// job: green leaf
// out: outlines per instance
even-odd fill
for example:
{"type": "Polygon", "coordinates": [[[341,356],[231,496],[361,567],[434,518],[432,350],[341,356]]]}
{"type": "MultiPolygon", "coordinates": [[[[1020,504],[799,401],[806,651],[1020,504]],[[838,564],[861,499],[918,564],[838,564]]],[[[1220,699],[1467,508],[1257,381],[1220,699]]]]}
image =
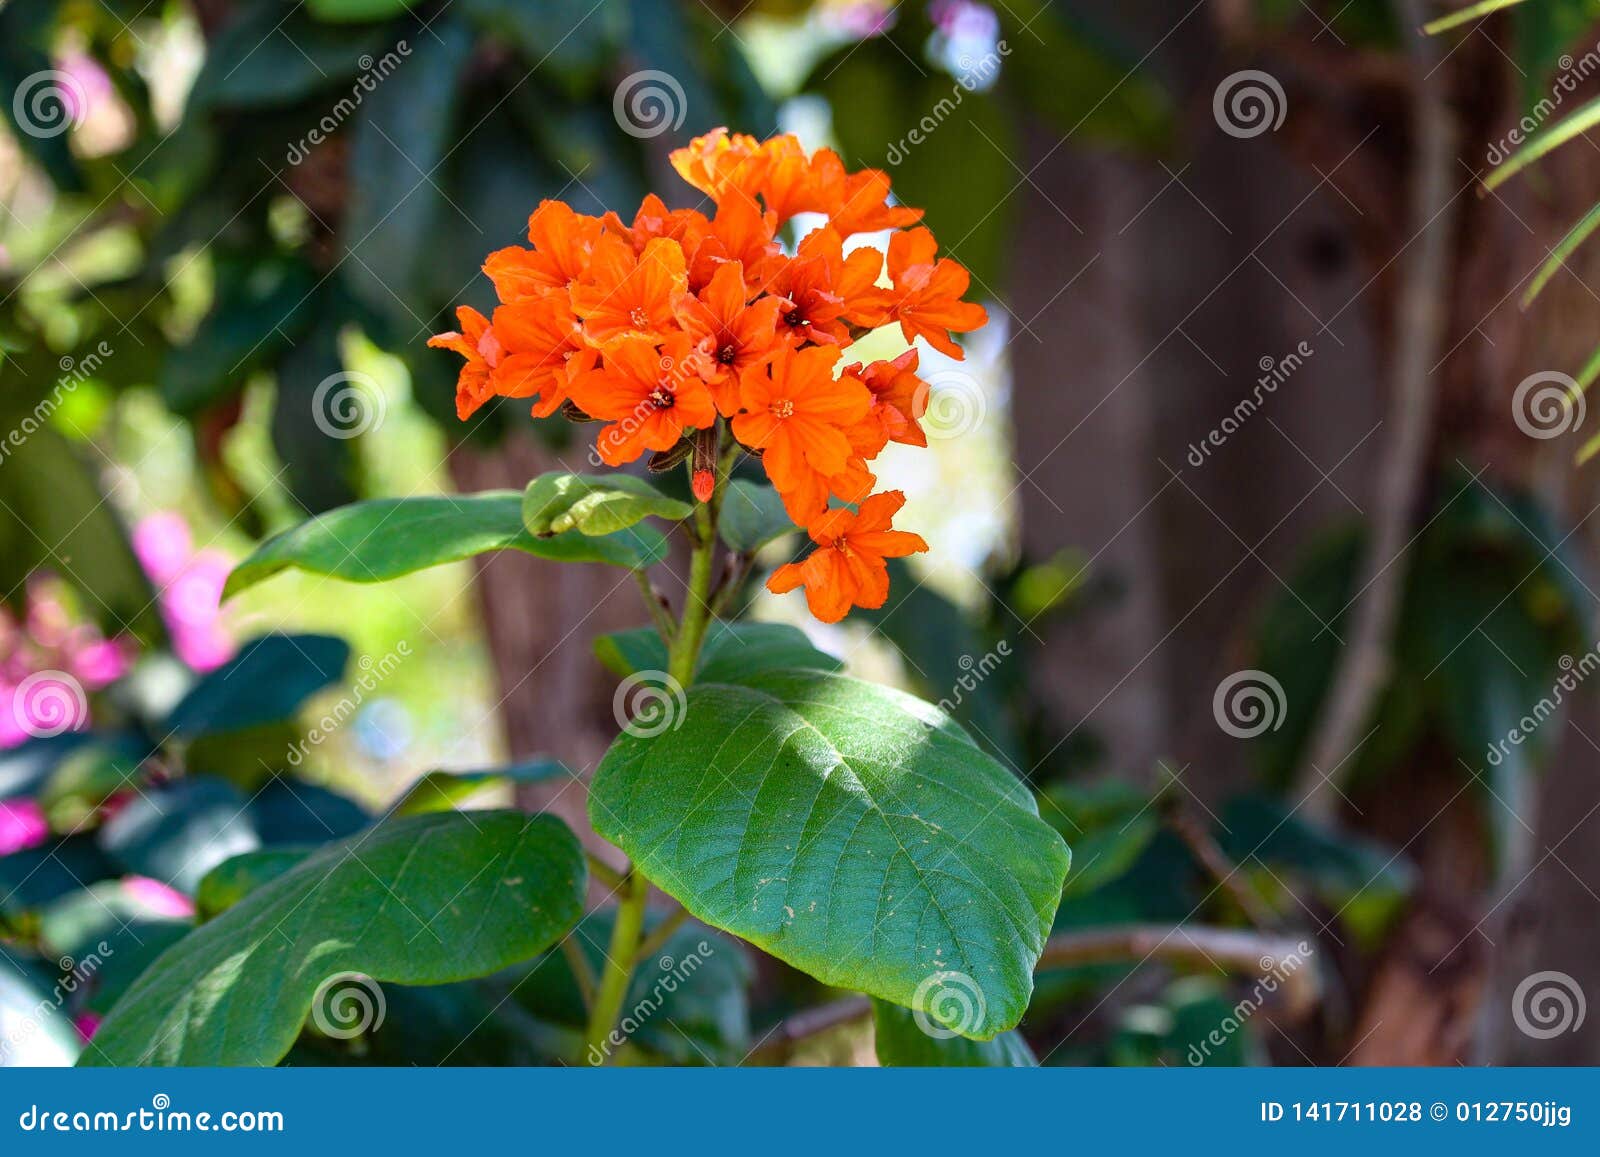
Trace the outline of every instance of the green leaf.
{"type": "Polygon", "coordinates": [[[149,644],[163,641],[165,634],[154,591],[133,550],[119,516],[100,488],[96,470],[60,432],[48,426],[35,430],[21,445],[10,449],[0,469],[0,597],[17,598],[28,576],[39,569],[53,573],[83,595],[84,610],[110,635],[130,632],[149,644]]]}
{"type": "Polygon", "coordinates": [[[505,812],[444,813],[392,821],[322,850],[258,889],[171,948],[144,974],[107,1018],[83,1059],[86,1064],[271,1065],[289,1052],[318,994],[329,982],[351,973],[401,984],[441,984],[486,975],[544,951],[582,915],[586,871],[581,846],[559,819],[505,812]]]}
{"type": "Polygon", "coordinates": [[[418,317],[430,317],[442,303],[420,301],[419,285],[432,252],[442,213],[454,213],[443,190],[448,178],[442,168],[453,144],[461,81],[474,49],[473,31],[446,11],[436,18],[414,46],[399,82],[379,84],[365,99],[353,131],[349,166],[350,192],[342,236],[347,241],[348,259],[342,262],[342,275],[356,297],[370,308],[410,330],[418,317]]]}
{"type": "Polygon", "coordinates": [[[651,515],[677,522],[693,514],[693,505],[667,497],[644,479],[621,473],[594,475],[553,472],[542,475],[530,482],[525,492],[522,510],[523,523],[531,534],[542,538],[573,530],[588,536],[605,536],[633,526],[651,515]]]}
{"type": "Polygon", "coordinates": [[[337,306],[337,294],[324,293],[315,300],[319,315],[306,335],[285,353],[276,366],[276,391],[270,425],[273,447],[284,468],[281,480],[296,504],[307,514],[319,514],[357,500],[356,439],[382,422],[384,398],[361,384],[362,376],[346,373],[339,343],[344,316],[337,306]]]}
{"type": "Polygon", "coordinates": [[[36,800],[53,830],[63,832],[77,831],[91,826],[98,809],[111,797],[135,782],[148,751],[145,745],[129,737],[117,736],[96,736],[88,742],[78,745],[64,755],[39,790],[36,800]]]}
{"type": "Polygon", "coordinates": [[[700,919],[739,936],[824,982],[926,1010],[941,1023],[973,1039],[988,1039],[1019,1022],[1032,992],[1032,973],[1051,925],[1071,856],[1058,835],[1039,818],[1030,793],[939,710],[900,692],[830,673],[779,670],[750,677],[744,685],[697,683],[670,729],[651,737],[623,734],[603,759],[590,790],[590,819],[598,833],[623,849],[644,873],[700,919]],[[942,995],[964,985],[973,993],[964,1013],[942,995]]]}
{"type": "Polygon", "coordinates": [[[306,0],[307,11],[319,20],[330,23],[374,21],[387,19],[409,11],[416,0],[306,0]]]}
{"type": "Polygon", "coordinates": [[[13,916],[34,910],[117,872],[117,867],[100,848],[94,835],[75,835],[0,857],[0,914],[13,916]]]}
{"type": "Polygon", "coordinates": [[[267,4],[246,7],[208,44],[203,67],[190,94],[190,109],[218,106],[259,107],[288,104],[350,78],[371,65],[370,57],[381,54],[394,42],[389,30],[381,28],[354,29],[332,28],[311,19],[305,12],[267,4]]]}
{"type": "MultiPolygon", "coordinates": [[[[749,676],[772,670],[802,668],[836,672],[842,664],[840,660],[817,649],[799,628],[786,624],[755,622],[725,622],[718,620],[710,628],[700,654],[697,678],[702,681],[739,683],[749,676]]],[[[640,628],[601,636],[594,644],[597,657],[613,673],[623,678],[642,671],[666,671],[668,651],[658,632],[651,628],[640,628]]]]}
{"type": "Polygon", "coordinates": [[[1492,13],[1523,2],[1523,0],[1481,0],[1455,12],[1427,23],[1423,27],[1423,33],[1433,35],[1458,27],[1492,13]]]}
{"type": "Polygon", "coordinates": [[[212,920],[241,901],[252,892],[290,871],[317,851],[317,845],[303,845],[268,848],[233,856],[212,868],[201,880],[195,894],[197,916],[201,922],[212,920]]]}
{"type": "Polygon", "coordinates": [[[69,731],[57,736],[31,739],[7,750],[0,750],[0,800],[35,795],[69,754],[94,740],[89,733],[69,731]]]}
{"type": "Polygon", "coordinates": [[[770,542],[797,529],[786,513],[781,498],[773,487],[737,479],[730,483],[724,496],[720,515],[719,528],[722,539],[733,550],[740,553],[751,553],[770,542]]]}
{"type": "Polygon", "coordinates": [[[311,319],[316,274],[300,259],[253,252],[232,253],[216,261],[214,303],[188,343],[169,348],[157,379],[166,406],[186,417],[240,391],[253,372],[274,360],[297,339],[311,319]]]}
{"type": "MultiPolygon", "coordinates": [[[[975,1041],[959,1036],[931,1035],[921,1027],[913,1011],[876,999],[873,1003],[876,1051],[880,1064],[886,1067],[1037,1067],[1038,1061],[1020,1032],[1012,1029],[986,1041],[975,1041]]],[[[931,1027],[939,1034],[948,1032],[929,1021],[931,1027]]]]}
{"type": "Polygon", "coordinates": [[[1543,262],[1521,299],[1522,307],[1527,309],[1547,285],[1556,272],[1565,266],[1567,260],[1600,225],[1600,204],[1596,204],[1569,231],[1555,247],[1548,258],[1543,262]]]}
{"type": "Polygon", "coordinates": [[[549,759],[540,759],[504,768],[463,772],[431,771],[419,778],[392,807],[388,814],[395,816],[432,813],[454,809],[458,804],[493,786],[533,784],[572,774],[561,762],[549,759]]]}
{"type": "Polygon", "coordinates": [[[638,527],[597,539],[571,532],[542,540],[529,534],[521,522],[522,495],[514,491],[490,491],[471,495],[372,500],[336,509],[269,539],[232,572],[224,589],[224,600],[288,567],[351,582],[384,582],[433,566],[459,561],[487,552],[514,549],[555,561],[596,562],[641,569],[665,556],[668,547],[662,535],[650,527],[638,527]]]}
{"type": "Polygon", "coordinates": [[[1600,97],[1585,103],[1567,117],[1540,132],[1489,173],[1484,180],[1484,188],[1492,191],[1505,183],[1522,170],[1558,147],[1583,134],[1600,122],[1600,97]]]}
{"type": "Polygon", "coordinates": [[[238,731],[291,718],[310,696],[342,679],[349,657],[349,645],[333,636],[272,634],[261,637],[245,645],[233,659],[201,679],[176,706],[165,723],[168,731],[188,738],[208,734],[238,731]]]}
{"type": "Polygon", "coordinates": [[[620,0],[513,0],[456,0],[465,18],[492,33],[497,40],[520,50],[527,64],[540,72],[547,69],[572,83],[588,77],[599,69],[614,50],[614,43],[624,18],[620,0]]]}
{"type": "Polygon", "coordinates": [[[107,821],[98,834],[102,848],[127,872],[154,879],[192,896],[206,873],[230,857],[258,849],[261,841],[249,813],[249,799],[226,781],[207,776],[192,776],[163,787],[144,789],[107,821]]]}

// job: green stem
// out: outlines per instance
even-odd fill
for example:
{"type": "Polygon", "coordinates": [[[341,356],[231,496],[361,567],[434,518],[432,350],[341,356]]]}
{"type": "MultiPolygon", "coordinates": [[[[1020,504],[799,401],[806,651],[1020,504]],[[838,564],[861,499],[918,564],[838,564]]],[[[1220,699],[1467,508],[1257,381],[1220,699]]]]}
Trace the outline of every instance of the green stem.
{"type": "MultiPolygon", "coordinates": [[[[587,1031],[587,1060],[599,1066],[611,1059],[611,1037],[620,1016],[640,950],[644,937],[644,924],[650,883],[634,864],[620,883],[620,896],[605,965],[595,991],[587,1031]]],[[[712,618],[711,589],[717,540],[717,526],[726,475],[723,469],[718,474],[710,501],[696,506],[689,583],[681,619],[669,634],[668,675],[686,690],[692,683],[702,645],[712,618]]]]}
{"type": "Polygon", "coordinates": [[[592,1005],[588,1028],[586,1057],[591,1064],[603,1065],[611,1059],[611,1035],[621,1013],[633,971],[638,946],[643,930],[650,885],[642,874],[631,867],[617,910],[606,961],[592,1005]]]}

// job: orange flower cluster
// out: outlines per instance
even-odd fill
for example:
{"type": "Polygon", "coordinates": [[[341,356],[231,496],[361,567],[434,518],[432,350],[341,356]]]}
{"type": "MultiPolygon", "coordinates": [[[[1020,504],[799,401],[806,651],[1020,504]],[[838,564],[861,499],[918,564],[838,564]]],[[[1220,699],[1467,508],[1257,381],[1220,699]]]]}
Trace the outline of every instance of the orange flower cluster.
{"type": "MultiPolygon", "coordinates": [[[[970,285],[967,270],[938,254],[933,234],[917,224],[923,211],[889,203],[890,181],[881,171],[847,172],[837,154],[824,148],[808,156],[792,135],[761,142],[719,128],[671,155],[677,173],[716,203],[712,217],[692,209],[672,210],[651,194],[629,224],[614,213],[587,217],[560,201],[544,201],[529,219],[530,248],[512,247],[491,254],[484,266],[501,301],[491,319],[466,306],[457,310],[461,331],[437,336],[430,343],[463,355],[456,409],[464,420],[494,396],[533,399],[533,413],[602,421],[595,451],[614,467],[654,451],[653,466],[679,461],[722,422],[744,450],[760,458],[789,515],[820,547],[805,563],[781,568],[768,584],[779,593],[804,585],[811,610],[822,621],[837,622],[853,606],[880,607],[888,595],[886,559],[928,549],[921,537],[889,528],[905,497],[897,492],[876,494],[869,464],[890,441],[926,446],[920,423],[928,397],[915,348],[894,359],[842,366],[844,347],[874,328],[897,323],[908,343],[919,336],[952,358],[963,357],[951,334],[975,330],[988,320],[982,306],[961,300],[970,285]],[[778,238],[786,223],[802,212],[826,218],[787,255],[778,238]],[[886,254],[867,245],[845,252],[846,237],[893,229],[886,254]],[[859,514],[829,506],[831,498],[859,506],[859,514]]],[[[715,483],[704,450],[696,452],[695,493],[705,501],[715,483]]]]}

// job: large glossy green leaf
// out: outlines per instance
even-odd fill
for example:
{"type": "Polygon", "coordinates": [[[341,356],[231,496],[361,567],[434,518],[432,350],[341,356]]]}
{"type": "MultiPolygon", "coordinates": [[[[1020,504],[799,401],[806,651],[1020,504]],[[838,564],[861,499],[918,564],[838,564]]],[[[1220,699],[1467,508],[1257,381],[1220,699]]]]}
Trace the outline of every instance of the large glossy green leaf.
{"type": "MultiPolygon", "coordinates": [[[[698,661],[697,680],[708,682],[741,682],[748,676],[772,670],[803,668],[835,672],[842,665],[840,660],[816,648],[799,628],[786,624],[755,622],[725,622],[718,620],[709,630],[698,661]]],[[[599,637],[595,643],[596,654],[608,670],[623,678],[641,671],[666,671],[667,649],[659,633],[651,628],[639,628],[599,637]]]]}
{"type": "Polygon", "coordinates": [[[522,495],[514,491],[492,491],[469,495],[373,500],[333,510],[268,540],[234,570],[225,586],[225,599],[289,567],[350,582],[384,582],[425,568],[510,548],[557,561],[596,562],[639,568],[665,557],[666,540],[651,527],[636,527],[598,539],[571,532],[542,540],[529,534],[521,522],[522,495]]]}
{"type": "Polygon", "coordinates": [[[595,475],[554,472],[541,475],[529,483],[524,495],[523,522],[531,534],[542,538],[573,530],[588,536],[605,536],[633,526],[652,515],[677,522],[693,514],[693,505],[664,495],[645,479],[621,473],[595,475]]]}
{"type": "Polygon", "coordinates": [[[776,671],[752,676],[742,685],[697,683],[672,727],[651,737],[622,735],[603,759],[591,788],[590,817],[597,831],[627,852],[642,871],[701,919],[742,937],[823,981],[917,1008],[968,1037],[985,1040],[1018,1023],[1032,991],[1032,973],[1054,916],[1071,855],[1058,835],[1040,820],[1029,792],[941,711],[904,693],[842,676],[812,671],[776,671]],[[944,998],[956,988],[972,993],[965,1003],[944,998]]]}
{"type": "Polygon", "coordinates": [[[1019,1031],[1009,1030],[987,1041],[975,1041],[956,1035],[944,1036],[945,1031],[930,1023],[933,1033],[925,1030],[913,1011],[876,999],[873,1004],[876,1051],[880,1064],[886,1067],[1037,1067],[1038,1061],[1019,1031]]]}
{"type": "Polygon", "coordinates": [[[82,1061],[100,1065],[190,1064],[203,1065],[273,1064],[291,1048],[319,992],[330,980],[350,973],[405,984],[441,984],[489,974],[545,950],[580,918],[586,877],[583,853],[574,835],[555,817],[503,812],[444,813],[392,821],[320,851],[258,889],[171,948],[136,983],[103,1024],[82,1061]]]}

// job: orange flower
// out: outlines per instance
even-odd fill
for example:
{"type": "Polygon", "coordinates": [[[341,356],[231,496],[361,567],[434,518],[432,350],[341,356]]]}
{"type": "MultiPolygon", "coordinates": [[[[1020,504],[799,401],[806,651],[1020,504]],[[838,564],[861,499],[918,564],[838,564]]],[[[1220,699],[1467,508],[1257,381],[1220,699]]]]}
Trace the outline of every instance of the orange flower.
{"type": "Polygon", "coordinates": [[[842,373],[860,378],[874,394],[873,409],[868,421],[880,423],[886,440],[919,447],[927,447],[927,439],[919,423],[927,408],[929,393],[928,384],[916,376],[920,352],[912,348],[893,360],[880,360],[864,367],[859,362],[846,367],[842,373]]]}
{"type": "Polygon", "coordinates": [[[500,360],[502,349],[489,320],[473,307],[461,306],[456,311],[461,330],[435,335],[427,343],[430,347],[450,349],[467,359],[458,376],[456,407],[459,420],[466,420],[493,396],[492,379],[494,368],[500,360]]]}
{"type": "Polygon", "coordinates": [[[483,267],[493,282],[501,301],[507,303],[526,297],[535,297],[554,289],[565,289],[584,274],[589,264],[591,252],[602,231],[601,219],[578,214],[563,201],[544,200],[529,218],[528,237],[535,247],[532,251],[518,247],[509,247],[490,254],[483,267]]]}
{"type": "Polygon", "coordinates": [[[884,605],[890,588],[886,560],[928,550],[927,543],[917,534],[892,530],[892,518],[905,504],[905,495],[897,490],[867,496],[855,514],[845,509],[828,510],[806,528],[818,547],[802,564],[789,563],[777,569],[767,582],[767,589],[779,595],[804,586],[809,610],[819,620],[829,623],[841,621],[854,605],[873,610],[884,605]]]}
{"type": "Polygon", "coordinates": [[[776,213],[780,225],[801,212],[828,213],[842,202],[845,183],[845,170],[838,155],[829,149],[820,149],[809,159],[793,135],[783,135],[765,142],[762,149],[767,163],[758,188],[768,209],[776,213]]]}
{"type": "Polygon", "coordinates": [[[608,465],[617,466],[638,458],[645,450],[668,450],[689,430],[713,426],[718,415],[700,370],[700,356],[692,349],[687,335],[673,334],[659,350],[649,339],[625,338],[606,351],[603,365],[577,374],[570,386],[571,399],[589,416],[613,423],[602,429],[595,444],[600,456],[608,465]]]}
{"type": "Polygon", "coordinates": [[[592,263],[584,280],[572,288],[572,309],[583,319],[585,335],[602,348],[627,338],[643,338],[659,342],[676,329],[672,307],[673,299],[687,288],[684,251],[676,241],[662,238],[649,241],[642,254],[636,255],[627,240],[606,235],[594,247],[592,263]]]}
{"type": "Polygon", "coordinates": [[[644,198],[631,226],[623,226],[619,217],[614,213],[608,213],[604,220],[611,233],[629,238],[636,254],[642,254],[652,239],[665,238],[678,242],[686,254],[693,252],[710,232],[710,223],[704,214],[692,209],[670,210],[658,196],[650,194],[644,198]]]}
{"type": "Polygon", "coordinates": [[[752,137],[741,134],[730,135],[726,128],[719,128],[691,141],[687,147],[672,151],[669,158],[674,168],[687,183],[719,202],[733,189],[753,196],[768,163],[761,144],[752,137]]]}
{"type": "Polygon", "coordinates": [[[874,232],[911,226],[923,217],[924,210],[886,204],[891,185],[888,176],[880,170],[863,170],[844,177],[841,197],[837,206],[830,212],[829,225],[843,237],[862,232],[874,232]]]}
{"type": "Polygon", "coordinates": [[[871,404],[871,394],[862,383],[850,377],[835,379],[832,370],[840,355],[835,347],[819,346],[796,351],[784,347],[768,363],[748,368],[741,376],[741,402],[746,412],[732,418],[733,433],[743,445],[760,452],[766,472],[790,510],[809,518],[826,500],[826,480],[846,472],[853,450],[845,431],[866,416],[871,404]]]}
{"type": "Polygon", "coordinates": [[[718,410],[729,417],[740,409],[740,374],[770,358],[784,344],[777,327],[778,312],[788,303],[770,295],[748,305],[742,265],[738,262],[724,263],[699,295],[681,294],[676,300],[674,309],[678,320],[696,348],[704,354],[705,374],[718,410]]]}
{"type": "Polygon", "coordinates": [[[888,246],[888,269],[894,288],[886,294],[888,317],[899,322],[908,343],[920,334],[935,348],[958,360],[964,357],[962,349],[949,337],[949,332],[967,332],[985,325],[988,316],[982,305],[960,301],[971,283],[969,273],[953,259],[936,257],[937,244],[929,229],[919,228],[893,235],[888,246]]]}
{"type": "Polygon", "coordinates": [[[492,375],[495,394],[517,398],[538,396],[532,411],[533,417],[548,417],[566,400],[570,364],[574,354],[584,349],[580,331],[564,291],[554,291],[542,298],[519,300],[499,307],[494,314],[493,329],[505,353],[492,375]]]}
{"type": "Polygon", "coordinates": [[[689,263],[689,288],[697,294],[711,281],[720,266],[729,261],[739,261],[744,267],[747,288],[751,297],[761,292],[787,261],[775,239],[777,220],[775,214],[762,213],[754,199],[741,195],[730,197],[720,204],[709,231],[697,246],[689,263]]]}
{"type": "Polygon", "coordinates": [[[885,323],[888,317],[886,293],[875,285],[882,266],[882,254],[869,247],[860,247],[845,257],[840,236],[827,227],[812,232],[801,242],[797,254],[773,279],[770,291],[787,299],[791,306],[781,314],[781,321],[797,341],[843,344],[851,341],[851,324],[871,328],[885,323]]]}

